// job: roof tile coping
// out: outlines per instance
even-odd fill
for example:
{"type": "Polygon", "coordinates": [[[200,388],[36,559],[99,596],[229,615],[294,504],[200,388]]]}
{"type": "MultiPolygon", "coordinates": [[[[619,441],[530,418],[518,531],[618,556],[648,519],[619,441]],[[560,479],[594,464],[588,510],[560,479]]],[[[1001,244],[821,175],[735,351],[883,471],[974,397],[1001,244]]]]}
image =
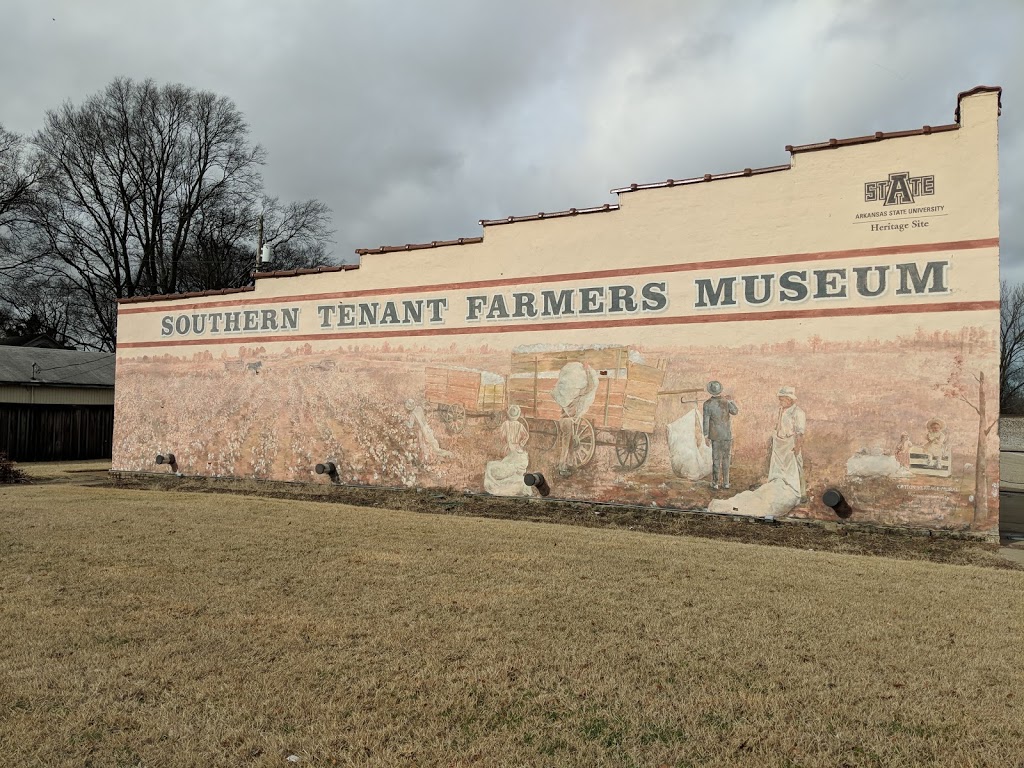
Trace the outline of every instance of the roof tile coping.
{"type": "Polygon", "coordinates": [[[788,164],[759,168],[746,168],[741,171],[736,171],[718,174],[704,174],[703,176],[683,179],[669,179],[665,181],[646,183],[633,183],[626,187],[612,189],[611,193],[618,194],[641,190],[667,187],[680,186],[726,179],[746,177],[787,170],[792,166],[788,164]]]}
{"type": "MultiPolygon", "coordinates": [[[[234,294],[255,291],[255,286],[250,285],[237,288],[166,294],[155,294],[117,299],[118,304],[129,304],[160,301],[167,301],[234,294]]],[[[358,269],[360,264],[346,264],[289,270],[281,270],[266,272],[255,272],[254,279],[261,279],[343,271],[358,269]]]]}
{"type": "Polygon", "coordinates": [[[792,153],[812,151],[872,142],[886,139],[945,132],[959,129],[961,116],[960,108],[962,100],[966,97],[981,93],[992,92],[997,93],[999,114],[1001,114],[1001,100],[1002,88],[998,86],[989,86],[979,85],[969,90],[960,92],[957,97],[957,105],[954,113],[955,123],[934,126],[926,125],[919,129],[890,132],[876,132],[872,135],[842,139],[830,139],[826,142],[821,142],[797,146],[787,145],[786,150],[792,153]]]}
{"type": "Polygon", "coordinates": [[[944,125],[934,126],[926,125],[918,129],[889,132],[878,131],[871,135],[839,139],[832,138],[827,141],[803,145],[787,145],[786,150],[792,154],[829,149],[844,146],[848,146],[874,142],[887,139],[929,134],[958,130],[960,126],[958,122],[944,125]]]}
{"type": "Polygon", "coordinates": [[[957,98],[957,106],[954,114],[956,123],[960,124],[960,110],[961,102],[963,98],[981,93],[991,92],[997,94],[997,115],[1001,115],[1002,102],[1001,104],[1002,86],[993,86],[979,85],[969,90],[960,92],[957,98]]]}
{"type": "Polygon", "coordinates": [[[356,249],[355,253],[360,255],[406,251],[479,243],[483,241],[483,237],[463,237],[452,240],[442,241],[432,241],[428,243],[411,243],[393,246],[381,246],[374,248],[364,248],[356,249]]]}
{"type": "Polygon", "coordinates": [[[239,288],[213,290],[167,294],[155,294],[144,296],[137,296],[117,299],[117,305],[149,302],[224,295],[238,293],[249,292],[254,290],[254,286],[244,286],[239,288]]]}
{"type": "Polygon", "coordinates": [[[583,208],[572,208],[565,210],[546,212],[517,216],[510,216],[499,219],[482,219],[478,222],[483,227],[522,222],[574,216],[618,210],[621,207],[617,204],[606,203],[602,205],[583,208]]]}
{"type": "MultiPolygon", "coordinates": [[[[1001,87],[980,85],[958,94],[954,123],[936,126],[926,125],[919,129],[889,132],[878,131],[871,135],[841,139],[832,138],[827,141],[803,145],[786,145],[785,149],[792,154],[830,149],[841,147],[874,142],[887,139],[929,134],[958,130],[960,126],[960,105],[963,98],[985,92],[995,92],[999,97],[998,105],[1001,113],[1001,87]]],[[[742,171],[718,174],[706,174],[702,177],[640,184],[635,183],[628,186],[611,190],[615,195],[633,191],[674,186],[754,175],[789,169],[791,165],[782,165],[756,169],[747,168],[742,171]]]]}
{"type": "Polygon", "coordinates": [[[285,277],[289,277],[301,275],[338,272],[355,270],[360,268],[359,264],[346,263],[338,265],[317,267],[313,268],[302,268],[291,270],[278,270],[266,272],[255,272],[255,278],[258,279],[285,277]]]}

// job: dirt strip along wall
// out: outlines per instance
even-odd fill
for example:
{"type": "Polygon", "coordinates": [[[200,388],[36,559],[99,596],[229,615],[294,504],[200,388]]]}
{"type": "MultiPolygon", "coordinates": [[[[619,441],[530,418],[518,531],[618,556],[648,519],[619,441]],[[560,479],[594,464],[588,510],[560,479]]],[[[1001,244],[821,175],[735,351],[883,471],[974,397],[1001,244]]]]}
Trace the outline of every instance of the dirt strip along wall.
{"type": "Polygon", "coordinates": [[[997,529],[999,282],[997,130],[1000,92],[983,87],[959,96],[956,124],[791,149],[789,166],[618,190],[619,205],[484,223],[483,239],[365,253],[358,268],[314,274],[260,276],[252,291],[122,302],[119,306],[113,469],[326,483],[313,466],[333,461],[337,482],[388,486],[447,487],[529,497],[523,474],[540,471],[557,497],[747,514],[837,519],[820,499],[827,488],[839,488],[850,507],[840,510],[850,521],[990,533],[997,529]],[[171,451],[176,467],[157,467],[153,458],[171,451]]]}

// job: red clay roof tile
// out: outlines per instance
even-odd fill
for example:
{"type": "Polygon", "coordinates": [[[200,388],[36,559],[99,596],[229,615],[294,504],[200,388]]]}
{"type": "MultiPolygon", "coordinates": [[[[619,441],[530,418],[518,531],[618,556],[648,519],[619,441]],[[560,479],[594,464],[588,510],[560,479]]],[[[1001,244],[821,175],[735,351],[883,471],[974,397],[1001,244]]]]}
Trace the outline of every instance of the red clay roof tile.
{"type": "Polygon", "coordinates": [[[145,296],[140,296],[117,299],[117,304],[130,304],[157,301],[173,300],[187,298],[205,297],[253,291],[255,286],[246,286],[238,288],[213,290],[172,294],[156,294],[145,296]]]}
{"type": "Polygon", "coordinates": [[[993,92],[997,94],[998,100],[997,102],[998,114],[1001,114],[1001,102],[1002,86],[990,86],[980,85],[968,90],[959,93],[957,99],[957,106],[955,112],[955,122],[960,123],[960,103],[964,97],[986,92],[993,92]]]}
{"type": "Polygon", "coordinates": [[[618,210],[620,206],[616,204],[606,203],[602,205],[584,208],[572,208],[565,210],[550,212],[540,212],[533,214],[518,216],[509,216],[505,218],[489,220],[485,219],[479,220],[479,224],[484,227],[512,223],[565,217],[618,210]]]}
{"type": "Polygon", "coordinates": [[[355,252],[359,255],[386,253],[444,247],[450,246],[479,243],[483,241],[483,237],[464,237],[453,240],[441,241],[433,241],[429,243],[412,243],[395,246],[380,246],[375,248],[363,249],[356,249],[355,252]]]}
{"type": "Polygon", "coordinates": [[[633,191],[686,185],[733,178],[746,177],[785,170],[789,170],[790,164],[753,169],[748,167],[741,171],[737,171],[718,174],[706,174],[702,176],[684,179],[669,179],[665,181],[646,183],[634,183],[626,187],[612,189],[611,193],[620,194],[633,191]]]}

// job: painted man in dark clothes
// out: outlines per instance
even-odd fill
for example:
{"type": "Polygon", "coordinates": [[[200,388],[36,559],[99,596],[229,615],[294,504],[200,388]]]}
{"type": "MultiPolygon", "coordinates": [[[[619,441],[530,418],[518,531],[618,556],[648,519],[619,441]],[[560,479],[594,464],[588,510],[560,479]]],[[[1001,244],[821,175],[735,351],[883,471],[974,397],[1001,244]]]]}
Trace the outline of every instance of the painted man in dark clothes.
{"type": "Polygon", "coordinates": [[[703,403],[703,432],[706,443],[712,447],[712,488],[718,490],[720,483],[727,490],[730,486],[729,474],[732,443],[731,416],[738,414],[738,407],[731,395],[723,395],[723,386],[717,381],[712,381],[706,387],[711,397],[703,403]]]}

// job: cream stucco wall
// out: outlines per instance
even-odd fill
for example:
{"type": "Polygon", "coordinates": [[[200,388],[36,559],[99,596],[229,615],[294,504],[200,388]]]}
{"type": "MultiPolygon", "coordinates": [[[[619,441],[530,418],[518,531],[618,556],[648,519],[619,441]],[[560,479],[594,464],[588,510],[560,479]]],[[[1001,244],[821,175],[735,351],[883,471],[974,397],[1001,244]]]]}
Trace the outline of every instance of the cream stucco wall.
{"type": "MultiPolygon", "coordinates": [[[[974,352],[989,381],[996,381],[999,280],[998,219],[998,92],[982,91],[961,99],[959,128],[793,153],[788,170],[621,193],[619,210],[487,226],[481,243],[363,255],[359,270],[259,279],[250,293],[121,304],[118,327],[119,387],[126,361],[157,355],[235,355],[239,346],[261,346],[267,355],[280,355],[304,342],[326,351],[333,344],[415,344],[425,348],[489,343],[510,349],[520,344],[624,344],[667,348],[765,346],[781,340],[884,344],[924,333],[964,338],[965,329],[981,329],[990,335],[974,352]],[[639,292],[649,282],[663,282],[668,305],[655,311],[469,321],[466,311],[469,296],[515,293],[630,284],[639,292]],[[782,271],[845,270],[848,277],[846,296],[785,303],[778,295],[764,304],[698,308],[697,282],[772,273],[777,284],[782,271]],[[323,327],[321,307],[348,302],[421,300],[447,298],[444,322],[414,326],[323,327]],[[299,309],[299,327],[224,334],[166,334],[166,316],[284,308],[299,309]],[[934,177],[934,192],[901,207],[865,201],[865,184],[902,171],[934,177]],[[921,271],[928,262],[945,262],[943,291],[897,294],[898,264],[912,264],[921,271]],[[889,269],[889,290],[877,297],[858,296],[852,277],[858,266],[889,269]],[[889,209],[901,215],[857,218],[889,209]],[[879,225],[906,225],[901,231],[879,225]]],[[[824,370],[820,387],[841,404],[847,382],[829,380],[824,370]]],[[[935,354],[936,369],[957,364],[953,352],[935,354]]],[[[879,365],[888,349],[880,346],[879,365]]]]}
{"type": "MultiPolygon", "coordinates": [[[[793,155],[792,169],[774,173],[621,194],[620,211],[486,227],[483,243],[363,256],[360,270],[259,280],[254,292],[233,297],[214,297],[121,306],[118,341],[120,354],[132,354],[127,344],[160,340],[159,323],[161,313],[230,305],[261,306],[276,299],[303,296],[327,297],[342,292],[376,291],[397,298],[408,298],[401,287],[456,283],[710,261],[719,262],[769,256],[989,240],[998,238],[997,93],[983,93],[963,99],[961,129],[793,155]],[[898,231],[872,232],[871,225],[885,220],[854,220],[856,213],[878,207],[863,202],[863,182],[886,178],[894,169],[935,175],[937,193],[919,200],[921,206],[943,205],[943,214],[917,217],[928,226],[898,231]]],[[[951,258],[951,295],[942,301],[990,301],[998,299],[998,246],[961,251],[954,246],[933,251],[951,258]]],[[[692,302],[692,279],[672,280],[673,308],[692,302]]],[[[299,304],[307,326],[315,316],[318,300],[299,304]]],[[[878,319],[864,322],[883,334],[889,324],[878,319]]],[[[876,256],[865,256],[849,266],[881,263],[876,256]]],[[[458,313],[449,311],[448,325],[460,325],[458,313]]],[[[730,273],[717,268],[706,272],[719,275],[730,273]]],[[[851,298],[849,304],[871,303],[851,298]]],[[[734,272],[751,271],[743,265],[734,272]]]]}

